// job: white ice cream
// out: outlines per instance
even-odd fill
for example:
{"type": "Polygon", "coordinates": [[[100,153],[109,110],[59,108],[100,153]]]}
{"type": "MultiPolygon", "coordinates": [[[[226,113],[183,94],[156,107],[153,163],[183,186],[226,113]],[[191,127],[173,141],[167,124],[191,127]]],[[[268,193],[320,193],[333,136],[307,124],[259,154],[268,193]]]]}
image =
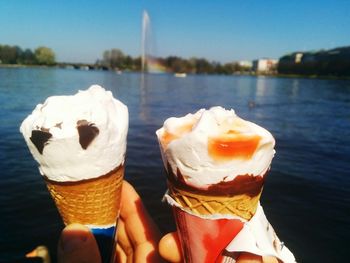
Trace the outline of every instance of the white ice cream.
{"type": "Polygon", "coordinates": [[[233,110],[226,110],[221,107],[214,107],[207,110],[202,109],[194,114],[189,114],[183,117],[177,118],[173,117],[166,120],[163,127],[156,132],[159,141],[165,168],[168,162],[173,174],[177,175],[177,168],[181,172],[187,184],[200,188],[205,188],[210,185],[232,180],[239,175],[251,175],[255,176],[264,174],[270,166],[273,157],[275,152],[274,150],[275,140],[269,131],[253,123],[244,120],[238,117],[233,110]]]}
{"type": "Polygon", "coordinates": [[[95,84],[87,90],[79,92],[73,96],[54,96],[47,98],[44,104],[38,104],[32,113],[22,123],[20,130],[23,135],[32,155],[39,164],[40,173],[51,180],[60,182],[69,181],[76,181],[98,177],[107,173],[124,163],[126,147],[126,140],[128,128],[128,109],[123,103],[113,97],[112,93],[95,84]],[[81,145],[78,129],[78,123],[84,123],[88,126],[92,126],[97,135],[93,136],[91,142],[86,145],[81,145]],[[36,145],[32,142],[33,136],[32,131],[39,131],[39,130],[47,132],[52,136],[45,142],[41,153],[36,145]]]}

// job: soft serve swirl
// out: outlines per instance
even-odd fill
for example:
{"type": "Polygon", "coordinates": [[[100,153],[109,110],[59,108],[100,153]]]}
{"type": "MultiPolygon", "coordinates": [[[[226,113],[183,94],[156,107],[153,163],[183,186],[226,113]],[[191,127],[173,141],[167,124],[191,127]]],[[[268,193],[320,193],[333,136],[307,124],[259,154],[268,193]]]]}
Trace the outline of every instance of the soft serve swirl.
{"type": "Polygon", "coordinates": [[[51,180],[60,182],[73,181],[95,178],[105,174],[123,164],[126,150],[126,139],[128,128],[128,109],[123,103],[113,97],[112,93],[97,85],[93,86],[72,96],[54,96],[47,98],[44,104],[38,104],[32,113],[22,123],[20,129],[33,156],[38,163],[41,174],[51,180]]]}
{"type": "Polygon", "coordinates": [[[240,175],[262,176],[269,168],[275,152],[274,150],[275,140],[269,131],[251,122],[243,120],[237,116],[233,110],[226,110],[221,107],[213,107],[208,110],[202,109],[195,113],[178,118],[172,117],[165,121],[163,127],[156,132],[160,145],[163,160],[165,167],[172,169],[172,174],[177,175],[178,169],[187,184],[202,189],[214,184],[231,181],[240,175]]]}

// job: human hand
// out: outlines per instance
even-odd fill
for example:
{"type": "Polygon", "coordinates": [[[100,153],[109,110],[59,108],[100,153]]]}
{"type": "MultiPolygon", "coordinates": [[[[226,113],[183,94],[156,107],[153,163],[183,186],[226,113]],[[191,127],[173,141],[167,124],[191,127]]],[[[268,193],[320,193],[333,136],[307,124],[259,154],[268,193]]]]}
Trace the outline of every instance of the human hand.
{"type": "Polygon", "coordinates": [[[158,244],[161,236],[157,226],[155,224],[144,206],[140,197],[132,186],[124,180],[122,191],[120,218],[118,222],[117,241],[117,262],[159,262],[160,258],[158,252],[158,244]]]}
{"type": "MultiPolygon", "coordinates": [[[[160,239],[160,235],[159,231],[142,203],[141,199],[132,186],[124,180],[123,184],[121,198],[121,209],[118,223],[116,257],[117,262],[125,263],[132,262],[161,262],[158,251],[158,243],[160,239]]],[[[77,224],[69,225],[62,231],[58,247],[58,262],[64,263],[75,262],[86,262],[97,263],[101,262],[100,256],[96,242],[92,234],[87,227],[77,224]]]]}
{"type": "MultiPolygon", "coordinates": [[[[120,217],[118,223],[116,257],[117,262],[125,263],[134,262],[162,262],[162,258],[168,262],[182,262],[181,248],[178,237],[176,232],[170,233],[166,235],[160,240],[160,235],[159,231],[143,205],[141,199],[133,187],[124,180],[121,197],[121,208],[120,217]]],[[[101,261],[97,244],[93,235],[87,227],[79,224],[73,224],[68,226],[62,231],[58,247],[58,263],[83,262],[100,263],[101,261]]],[[[238,258],[237,263],[278,263],[277,259],[269,257],[262,257],[247,253],[242,253],[238,258]]]]}

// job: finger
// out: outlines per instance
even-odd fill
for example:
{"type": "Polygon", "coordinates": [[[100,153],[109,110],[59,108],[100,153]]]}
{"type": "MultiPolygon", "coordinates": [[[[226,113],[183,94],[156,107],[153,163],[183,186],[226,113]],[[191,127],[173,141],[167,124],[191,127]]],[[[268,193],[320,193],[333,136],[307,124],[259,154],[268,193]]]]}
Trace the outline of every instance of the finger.
{"type": "Polygon", "coordinates": [[[152,244],[148,242],[146,242],[137,246],[134,253],[134,261],[132,262],[139,263],[146,263],[144,262],[151,263],[155,262],[159,263],[163,262],[163,261],[159,255],[159,254],[155,246],[152,244]]]}
{"type": "Polygon", "coordinates": [[[279,262],[276,257],[270,256],[264,256],[262,257],[254,254],[248,253],[241,253],[236,262],[237,263],[277,263],[279,262]]]}
{"type": "Polygon", "coordinates": [[[171,232],[173,233],[169,233],[162,238],[159,243],[159,254],[160,254],[162,258],[169,262],[177,263],[178,262],[182,262],[181,248],[177,232],[171,232]]]}
{"type": "Polygon", "coordinates": [[[128,232],[131,242],[135,245],[142,243],[146,241],[153,241],[160,238],[160,234],[158,229],[149,215],[145,207],[144,206],[140,197],[132,186],[124,180],[122,191],[122,204],[121,211],[120,215],[124,222],[127,222],[126,229],[129,229],[129,220],[133,220],[131,225],[135,227],[128,232]],[[141,232],[138,230],[143,230],[141,232]]]}
{"type": "Polygon", "coordinates": [[[133,253],[133,246],[126,232],[125,224],[123,220],[121,218],[118,222],[117,241],[117,243],[120,248],[128,259],[130,258],[132,263],[133,253]]]}
{"type": "Polygon", "coordinates": [[[262,257],[263,259],[263,263],[277,263],[279,262],[278,259],[272,256],[264,256],[262,257]]]}
{"type": "Polygon", "coordinates": [[[237,263],[262,263],[262,257],[254,254],[248,253],[241,253],[236,262],[237,263]]]}
{"type": "Polygon", "coordinates": [[[125,223],[125,227],[126,233],[129,238],[133,248],[134,248],[134,260],[141,262],[157,262],[159,259],[157,248],[160,237],[160,234],[158,229],[149,215],[141,200],[141,199],[133,187],[128,183],[124,180],[122,190],[122,203],[120,217],[125,223]]]}
{"type": "Polygon", "coordinates": [[[119,244],[117,244],[116,249],[116,257],[115,262],[122,263],[127,263],[127,257],[125,253],[119,244]]]}
{"type": "Polygon", "coordinates": [[[72,224],[65,227],[61,234],[60,239],[58,246],[58,263],[69,263],[74,262],[78,263],[83,262],[100,263],[101,259],[96,241],[93,235],[88,228],[82,225],[78,224],[72,224]]]}

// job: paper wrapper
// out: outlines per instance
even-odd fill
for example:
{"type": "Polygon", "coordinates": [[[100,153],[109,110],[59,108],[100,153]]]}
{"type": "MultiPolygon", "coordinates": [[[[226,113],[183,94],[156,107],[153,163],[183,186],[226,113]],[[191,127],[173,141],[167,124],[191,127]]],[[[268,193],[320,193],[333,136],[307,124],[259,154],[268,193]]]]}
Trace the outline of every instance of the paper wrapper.
{"type": "Polygon", "coordinates": [[[249,222],[244,223],[243,229],[239,232],[236,236],[226,247],[225,251],[227,255],[231,254],[233,255],[242,251],[247,252],[258,255],[265,256],[272,256],[277,258],[283,262],[287,263],[291,262],[296,262],[294,256],[288,248],[280,241],[271,225],[268,221],[264,213],[263,209],[260,204],[257,209],[256,213],[249,222]]]}
{"type": "Polygon", "coordinates": [[[88,226],[94,234],[100,249],[100,253],[102,258],[102,262],[114,262],[115,247],[115,243],[114,239],[116,230],[117,219],[119,215],[120,207],[121,190],[124,173],[124,167],[120,166],[107,174],[94,179],[85,180],[74,182],[54,182],[47,179],[46,181],[48,189],[55,202],[61,216],[65,224],[78,223],[88,226]]]}
{"type": "Polygon", "coordinates": [[[273,256],[286,263],[295,262],[294,256],[277,237],[272,227],[267,220],[262,208],[258,203],[257,209],[253,217],[248,221],[239,217],[215,214],[213,215],[200,215],[182,207],[182,205],[173,199],[167,192],[163,198],[172,206],[181,244],[184,260],[188,263],[195,263],[199,262],[208,263],[218,263],[223,262],[228,263],[235,262],[241,252],[248,252],[262,256],[273,256]]]}
{"type": "Polygon", "coordinates": [[[189,263],[201,262],[206,263],[218,262],[222,251],[232,240],[239,232],[243,227],[243,222],[238,219],[218,219],[214,220],[204,219],[186,212],[175,206],[174,205],[173,211],[178,231],[184,259],[189,263]]]}

